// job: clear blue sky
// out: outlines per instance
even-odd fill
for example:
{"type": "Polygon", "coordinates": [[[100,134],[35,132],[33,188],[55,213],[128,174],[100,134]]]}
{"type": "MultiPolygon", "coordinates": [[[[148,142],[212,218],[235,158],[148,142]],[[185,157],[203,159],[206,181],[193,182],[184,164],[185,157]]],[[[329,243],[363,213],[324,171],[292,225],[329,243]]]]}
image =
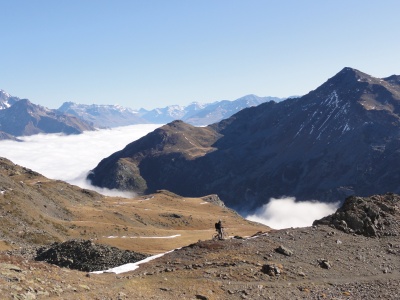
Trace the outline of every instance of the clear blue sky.
{"type": "Polygon", "coordinates": [[[0,28],[2,43],[0,50],[0,88],[11,94],[50,108],[57,108],[66,101],[90,104],[118,104],[133,108],[152,108],[175,104],[186,105],[193,101],[208,102],[225,99],[233,100],[247,94],[281,97],[304,94],[314,89],[346,66],[355,68],[378,78],[400,73],[400,0],[394,0],[197,0],[120,0],[116,1],[90,0],[0,0],[0,28]]]}

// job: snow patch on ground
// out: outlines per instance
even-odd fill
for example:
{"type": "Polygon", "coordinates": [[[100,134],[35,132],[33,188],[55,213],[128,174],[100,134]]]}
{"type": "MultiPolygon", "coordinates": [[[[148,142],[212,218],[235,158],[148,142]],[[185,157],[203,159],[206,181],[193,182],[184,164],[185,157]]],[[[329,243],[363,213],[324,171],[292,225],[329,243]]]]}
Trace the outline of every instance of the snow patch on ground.
{"type": "Polygon", "coordinates": [[[177,235],[165,236],[133,236],[129,237],[125,236],[120,237],[118,236],[103,236],[103,237],[112,239],[117,238],[131,238],[131,239],[135,238],[152,239],[166,239],[175,238],[181,236],[181,234],[175,234],[177,235]]]}
{"type": "Polygon", "coordinates": [[[122,273],[136,270],[139,266],[141,264],[146,263],[157,258],[161,257],[166,254],[174,251],[178,249],[175,249],[170,251],[163,253],[151,256],[144,259],[135,263],[130,263],[122,265],[117,267],[102,271],[98,271],[92,272],[93,274],[112,273],[118,274],[122,273]]]}

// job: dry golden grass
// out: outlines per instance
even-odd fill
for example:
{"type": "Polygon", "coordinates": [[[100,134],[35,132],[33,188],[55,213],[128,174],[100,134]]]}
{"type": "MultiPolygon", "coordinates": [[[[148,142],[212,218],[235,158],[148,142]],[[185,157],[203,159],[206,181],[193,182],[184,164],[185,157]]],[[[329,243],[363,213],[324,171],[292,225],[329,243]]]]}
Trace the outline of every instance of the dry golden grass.
{"type": "Polygon", "coordinates": [[[226,233],[231,236],[248,236],[260,231],[267,231],[268,227],[244,219],[230,209],[205,201],[201,198],[184,198],[167,191],[160,191],[152,195],[139,196],[134,198],[106,197],[95,192],[79,188],[60,181],[51,180],[39,174],[13,164],[9,161],[2,159],[0,163],[0,188],[5,191],[0,196],[0,208],[6,212],[0,219],[0,224],[4,238],[0,238],[0,249],[5,250],[25,244],[34,244],[39,245],[76,238],[91,239],[98,243],[102,243],[124,249],[152,254],[160,253],[187,245],[202,240],[210,239],[215,232],[214,223],[221,219],[225,228],[226,233]]]}
{"type": "Polygon", "coordinates": [[[94,206],[82,205],[69,208],[75,217],[71,222],[74,228],[69,230],[69,235],[84,238],[95,237],[98,242],[126,249],[153,254],[163,252],[196,242],[200,240],[210,239],[215,232],[213,224],[221,218],[228,236],[247,236],[268,228],[259,224],[247,221],[228,208],[215,205],[200,198],[185,198],[174,196],[169,193],[160,192],[152,195],[138,197],[131,199],[106,197],[98,202],[94,206]]]}

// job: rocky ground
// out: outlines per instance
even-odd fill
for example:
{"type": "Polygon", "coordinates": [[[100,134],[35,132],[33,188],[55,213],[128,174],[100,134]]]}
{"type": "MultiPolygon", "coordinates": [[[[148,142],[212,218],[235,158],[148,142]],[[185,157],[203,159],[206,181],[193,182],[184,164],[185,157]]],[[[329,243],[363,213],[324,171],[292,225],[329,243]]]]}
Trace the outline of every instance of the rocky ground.
{"type": "Polygon", "coordinates": [[[219,299],[400,299],[400,196],[393,194],[377,195],[370,197],[349,197],[336,213],[314,223],[313,227],[272,230],[265,226],[247,221],[225,207],[216,195],[202,198],[183,198],[166,191],[130,199],[103,197],[93,192],[46,179],[29,170],[17,167],[6,161],[0,161],[0,180],[1,236],[0,267],[0,299],[219,299]],[[126,262],[125,255],[130,253],[129,262],[140,259],[138,252],[148,255],[166,252],[173,249],[177,249],[141,265],[135,270],[119,274],[111,273],[96,274],[70,269],[75,266],[81,270],[92,270],[126,262]],[[221,217],[230,238],[220,241],[211,240],[213,222],[221,217]],[[34,260],[42,256],[51,263],[34,260]]]}
{"type": "Polygon", "coordinates": [[[47,247],[43,247],[38,250],[34,258],[38,261],[43,261],[62,267],[88,272],[105,270],[129,263],[133,263],[144,259],[150,255],[148,255],[127,250],[122,250],[115,247],[111,247],[107,245],[100,245],[88,240],[71,240],[61,243],[55,243],[47,247]]]}
{"type": "Polygon", "coordinates": [[[25,259],[21,256],[10,256],[5,253],[0,256],[0,269],[1,293],[5,299],[40,299],[44,298],[65,299],[124,299],[400,299],[400,241],[392,237],[373,238],[347,233],[325,225],[311,227],[273,231],[251,238],[219,241],[205,240],[186,246],[140,266],[137,270],[120,274],[93,274],[75,271],[25,259]]]}

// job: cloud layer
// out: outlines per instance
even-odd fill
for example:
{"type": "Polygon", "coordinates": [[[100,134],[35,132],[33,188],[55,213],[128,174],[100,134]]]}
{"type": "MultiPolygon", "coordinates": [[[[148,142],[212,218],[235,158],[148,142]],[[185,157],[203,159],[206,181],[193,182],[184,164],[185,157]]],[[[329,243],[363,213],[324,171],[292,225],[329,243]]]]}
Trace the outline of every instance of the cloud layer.
{"type": "MultiPolygon", "coordinates": [[[[95,167],[104,158],[119,150],[123,149],[126,145],[136,140],[159,127],[159,124],[142,124],[138,125],[134,125],[94,131],[87,131],[79,135],[42,134],[25,137],[20,137],[24,142],[4,141],[0,141],[0,156],[7,158],[15,163],[38,172],[47,177],[53,179],[57,179],[86,188],[95,189],[85,179],[88,172],[95,167]]],[[[111,191],[104,189],[96,189],[97,191],[111,195],[122,195],[116,191],[111,191]]]]}
{"type": "Polygon", "coordinates": [[[271,198],[269,202],[258,209],[255,214],[247,216],[247,219],[264,224],[274,229],[280,229],[294,227],[302,227],[311,226],[314,220],[319,219],[335,212],[338,207],[338,203],[323,203],[315,201],[308,201],[296,202],[295,197],[288,197],[279,199],[271,198]]]}

